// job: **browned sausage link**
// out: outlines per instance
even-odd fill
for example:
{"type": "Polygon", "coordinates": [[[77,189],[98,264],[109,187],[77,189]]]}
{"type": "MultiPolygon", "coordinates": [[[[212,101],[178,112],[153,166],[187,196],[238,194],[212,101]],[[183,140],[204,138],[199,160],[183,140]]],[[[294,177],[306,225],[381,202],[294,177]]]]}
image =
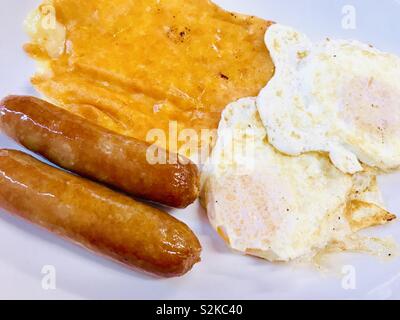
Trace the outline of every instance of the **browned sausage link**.
{"type": "MultiPolygon", "coordinates": [[[[196,164],[183,162],[180,156],[178,164],[149,164],[146,156],[149,144],[135,139],[114,133],[97,125],[91,123],[80,117],[37,98],[20,96],[9,96],[0,102],[0,125],[4,133],[32,151],[38,153],[57,165],[82,175],[107,184],[137,197],[178,208],[184,208],[196,200],[199,190],[199,174],[196,164]]],[[[159,152],[166,152],[160,148],[159,152]]]]}
{"type": "Polygon", "coordinates": [[[118,193],[96,183],[49,166],[19,151],[7,150],[0,150],[0,206],[12,213],[24,218],[62,236],[70,239],[92,250],[112,258],[128,266],[139,268],[163,276],[177,276],[182,275],[189,271],[195,263],[199,261],[201,247],[197,238],[188,227],[171,216],[159,210],[137,202],[127,196],[118,193]]]}

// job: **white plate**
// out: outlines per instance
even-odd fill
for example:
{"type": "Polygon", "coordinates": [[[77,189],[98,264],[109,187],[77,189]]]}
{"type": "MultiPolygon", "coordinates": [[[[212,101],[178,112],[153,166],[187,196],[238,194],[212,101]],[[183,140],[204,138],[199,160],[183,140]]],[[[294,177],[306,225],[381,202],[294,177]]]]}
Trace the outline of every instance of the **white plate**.
{"type": "MultiPolygon", "coordinates": [[[[133,299],[273,299],[296,298],[312,299],[323,298],[345,299],[354,298],[400,298],[400,259],[385,261],[372,257],[355,254],[338,255],[335,259],[334,273],[324,274],[307,267],[276,265],[254,258],[243,256],[230,252],[209,226],[204,211],[196,204],[186,210],[172,213],[187,223],[199,237],[203,246],[202,261],[188,275],[177,279],[159,280],[126,269],[86,251],[5,213],[0,211],[0,298],[55,299],[83,298],[100,299],[112,298],[133,299]],[[54,266],[56,273],[56,290],[45,290],[42,286],[42,268],[47,265],[54,266]],[[350,276],[354,274],[355,283],[347,282],[348,278],[341,274],[342,269],[350,276]],[[348,288],[347,284],[355,284],[355,288],[348,288]]],[[[373,0],[332,0],[328,1],[312,0],[218,0],[217,2],[228,9],[260,16],[299,28],[316,40],[324,37],[341,38],[353,38],[373,44],[380,48],[400,55],[400,44],[398,37],[400,33],[400,0],[377,1],[373,0]],[[356,29],[344,29],[342,23],[344,5],[354,5],[356,17],[356,29]]],[[[0,14],[0,97],[9,94],[35,94],[28,80],[34,71],[33,63],[25,56],[21,48],[26,38],[22,30],[22,22],[27,13],[38,4],[40,0],[2,0],[0,14]]],[[[395,213],[400,214],[400,199],[398,195],[400,184],[400,175],[381,178],[381,183],[387,205],[395,213]]],[[[393,235],[400,244],[400,224],[393,223],[388,226],[377,228],[376,233],[383,235],[393,235]]],[[[19,148],[4,136],[0,136],[0,147],[19,148]]]]}

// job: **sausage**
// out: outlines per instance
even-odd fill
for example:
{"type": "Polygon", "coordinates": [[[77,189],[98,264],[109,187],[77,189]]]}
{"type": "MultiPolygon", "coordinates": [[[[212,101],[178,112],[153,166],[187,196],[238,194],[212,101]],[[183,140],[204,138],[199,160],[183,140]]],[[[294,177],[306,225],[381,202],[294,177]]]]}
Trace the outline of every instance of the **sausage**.
{"type": "Polygon", "coordinates": [[[118,193],[104,186],[47,165],[20,151],[0,149],[0,206],[12,213],[73,241],[100,254],[110,257],[130,267],[139,268],[151,273],[167,277],[180,276],[189,271],[200,258],[201,247],[197,238],[187,226],[173,217],[157,209],[138,202],[125,195],[118,193]]]}
{"type": "MultiPolygon", "coordinates": [[[[199,192],[199,174],[197,166],[184,157],[179,156],[176,164],[152,164],[147,161],[147,153],[150,144],[136,139],[114,133],[67,111],[35,97],[19,96],[8,96],[0,102],[0,126],[3,132],[25,147],[36,153],[41,155],[61,167],[97,181],[104,183],[137,197],[172,207],[179,208],[186,207],[197,199],[199,192]]],[[[163,148],[157,152],[166,152],[163,148]]]]}

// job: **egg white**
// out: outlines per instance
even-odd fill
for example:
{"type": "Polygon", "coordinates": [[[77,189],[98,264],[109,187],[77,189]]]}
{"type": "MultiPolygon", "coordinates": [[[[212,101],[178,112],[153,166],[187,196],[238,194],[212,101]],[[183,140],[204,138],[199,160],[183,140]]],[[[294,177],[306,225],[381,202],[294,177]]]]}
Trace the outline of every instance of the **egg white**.
{"type": "Polygon", "coordinates": [[[218,131],[218,139],[211,156],[203,170],[203,202],[212,225],[233,249],[273,261],[287,261],[295,259],[312,257],[333,242],[345,242],[347,237],[353,234],[351,219],[355,217],[354,225],[359,226],[368,219],[369,224],[379,212],[383,220],[386,212],[381,206],[379,191],[370,187],[375,182],[374,177],[361,173],[355,180],[352,176],[343,173],[330,163],[329,159],[321,154],[311,153],[295,157],[282,154],[268,143],[267,134],[257,110],[255,98],[245,98],[231,104],[223,112],[218,131]],[[349,212],[349,204],[354,199],[367,206],[356,206],[349,212]],[[369,198],[373,203],[368,204],[369,198]]]}
{"type": "Polygon", "coordinates": [[[353,174],[363,170],[361,163],[386,171],[398,169],[400,165],[400,58],[356,41],[333,40],[327,39],[319,43],[314,44],[303,34],[291,28],[277,24],[267,30],[265,40],[276,68],[274,77],[261,92],[257,100],[257,105],[271,144],[283,153],[290,155],[297,155],[308,152],[327,152],[335,166],[344,172],[353,174]]]}

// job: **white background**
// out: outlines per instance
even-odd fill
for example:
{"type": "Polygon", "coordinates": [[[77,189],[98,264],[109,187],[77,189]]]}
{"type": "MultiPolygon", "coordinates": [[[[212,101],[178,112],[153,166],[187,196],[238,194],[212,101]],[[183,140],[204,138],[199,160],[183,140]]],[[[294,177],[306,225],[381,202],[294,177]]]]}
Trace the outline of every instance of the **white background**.
{"type": "MultiPolygon", "coordinates": [[[[400,298],[400,258],[385,261],[372,257],[356,254],[343,254],[331,258],[330,272],[320,272],[310,267],[287,265],[274,265],[255,258],[243,256],[230,252],[209,226],[204,212],[197,204],[183,211],[175,211],[174,215],[188,223],[198,236],[203,246],[202,262],[196,265],[191,273],[179,279],[159,279],[133,272],[97,256],[0,211],[0,298],[47,299],[199,299],[282,299],[286,298],[323,299],[331,298],[338,299],[360,298],[369,299],[400,298]],[[44,265],[53,265],[56,269],[56,290],[43,290],[41,283],[43,277],[41,270],[44,265]],[[353,265],[356,272],[356,290],[343,290],[341,270],[344,265],[353,265]]],[[[400,55],[400,0],[361,0],[355,1],[343,0],[218,0],[217,3],[231,10],[260,16],[264,18],[293,26],[305,32],[316,41],[328,36],[332,38],[352,38],[373,44],[383,50],[392,52],[400,55]],[[357,13],[357,28],[353,30],[344,30],[341,23],[343,5],[354,5],[357,13]]],[[[26,38],[22,30],[22,22],[27,13],[40,2],[33,0],[0,0],[0,97],[10,94],[36,94],[28,81],[34,70],[33,63],[24,54],[21,48],[26,38]]],[[[381,181],[387,206],[395,213],[400,214],[400,201],[399,197],[400,175],[383,177],[381,181]]],[[[376,228],[373,232],[382,235],[393,235],[400,244],[400,226],[396,222],[389,226],[376,228]]],[[[0,147],[18,147],[0,134],[0,147]]]]}

